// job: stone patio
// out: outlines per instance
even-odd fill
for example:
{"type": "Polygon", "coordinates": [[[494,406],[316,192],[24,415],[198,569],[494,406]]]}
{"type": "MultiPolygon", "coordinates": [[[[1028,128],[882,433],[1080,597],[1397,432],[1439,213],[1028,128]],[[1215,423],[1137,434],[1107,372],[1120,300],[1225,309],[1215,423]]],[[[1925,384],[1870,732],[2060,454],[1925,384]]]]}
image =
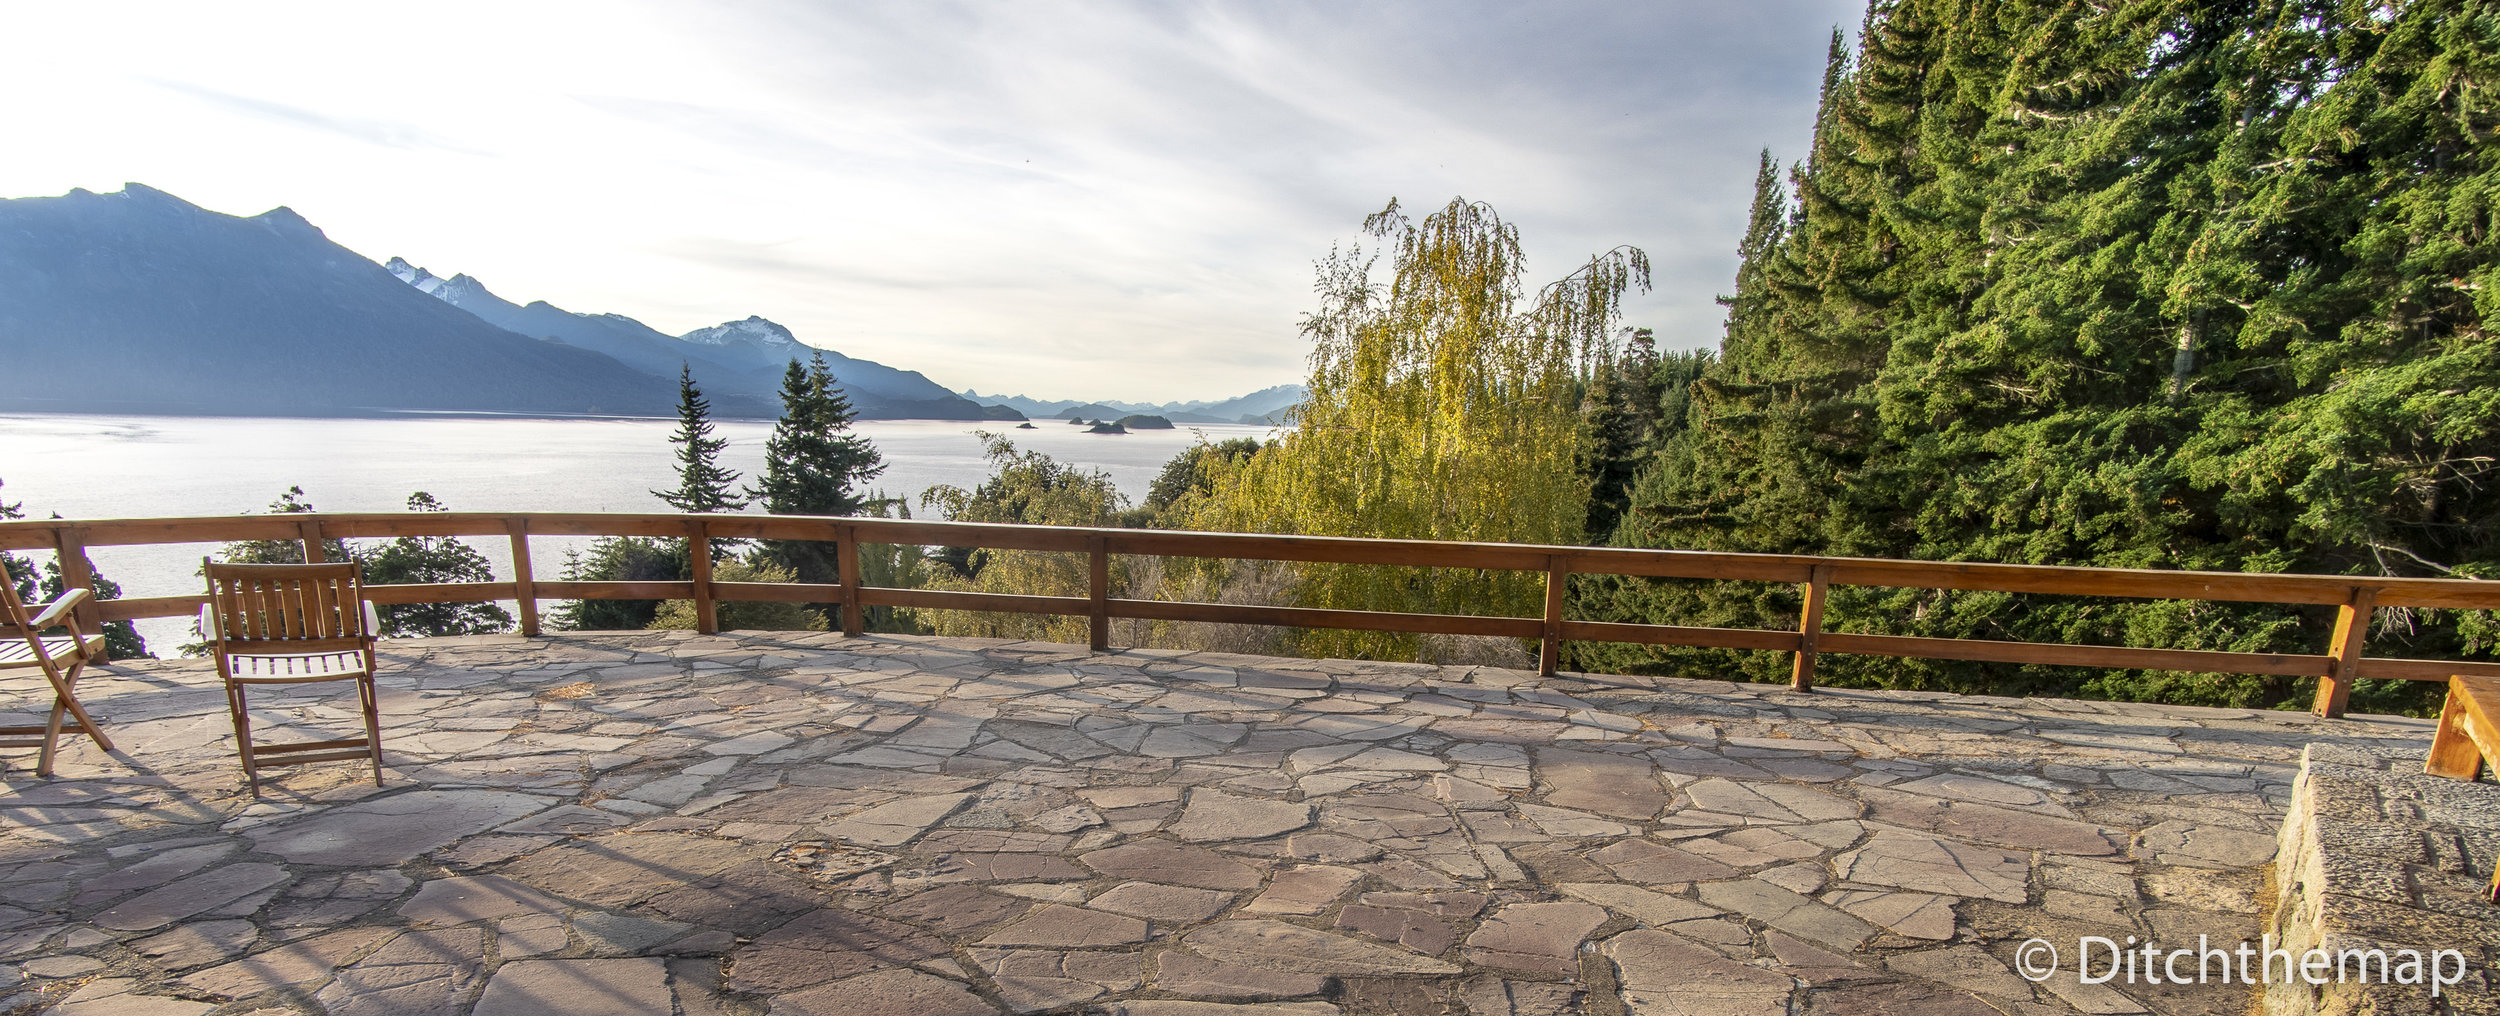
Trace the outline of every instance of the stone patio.
{"type": "MultiPolygon", "coordinates": [[[[214,670],[198,659],[104,667],[81,691],[126,751],[116,760],[79,741],[50,782],[13,756],[0,795],[1,1012],[59,1014],[888,1014],[1106,1013],[1144,1016],[1635,1013],[2244,1013],[2247,988],[2024,980],[2010,965],[2023,939],[2253,940],[2265,919],[2268,866],[2304,744],[2371,750],[2428,743],[2427,721],[1906,693],[1836,691],[1496,670],[888,636],[636,634],[389,641],[382,685],[389,787],[376,789],[345,762],[281,771],[262,802],[245,795],[214,670]]],[[[264,726],[352,724],[347,690],[258,697],[264,726]]]]}

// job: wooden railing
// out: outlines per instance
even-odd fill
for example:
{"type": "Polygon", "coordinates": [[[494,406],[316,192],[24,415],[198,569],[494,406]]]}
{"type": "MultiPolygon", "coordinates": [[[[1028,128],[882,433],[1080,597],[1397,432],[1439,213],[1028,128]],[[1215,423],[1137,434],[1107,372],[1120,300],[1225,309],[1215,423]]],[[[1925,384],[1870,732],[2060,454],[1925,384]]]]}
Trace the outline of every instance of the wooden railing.
{"type": "MultiPolygon", "coordinates": [[[[2141,570],[1529,545],[955,523],[935,521],[761,515],[394,513],[386,514],[289,514],[147,519],[0,522],[0,550],[55,551],[68,585],[92,587],[88,547],[254,540],[300,540],[308,560],[321,560],[323,539],[498,535],[509,539],[514,567],[511,581],[366,586],[377,604],[515,600],[523,635],[540,633],[539,601],[550,599],[690,599],[701,631],[716,631],[722,600],[834,603],[844,632],[859,635],[867,606],[1031,613],[1088,617],[1093,648],[1108,648],[1112,618],[1509,637],[1539,641],[1541,670],[1553,673],[1564,641],[1599,641],[1791,652],[1793,688],[1811,691],[1818,654],[1835,653],[2044,665],[2316,677],[2315,713],[2341,716],[2354,682],[2361,678],[2443,681],[2453,673],[2500,676],[2500,664],[2363,656],[2372,611],[2381,607],[2500,609],[2500,581],[2141,570]],[[2336,606],[2337,618],[2326,654],[2279,654],[1930,638],[1823,631],[1827,591],[1838,586],[1981,590],[2016,593],[2336,606]],[[1473,616],[1113,598],[1110,586],[1111,555],[1331,563],[1544,572],[1546,583],[1543,617],[1473,616]],[[1798,584],[1804,597],[1798,630],[1763,630],[1582,621],[1565,618],[1565,582],[1574,573],[1798,584]],[[1066,552],[1090,557],[1087,596],[1008,594],[863,586],[858,551],[862,543],[1066,552]],[[682,581],[542,581],[535,577],[528,543],[531,536],[631,536],[689,539],[692,578],[682,581]],[[839,548],[837,583],[761,583],[714,581],[709,539],[829,540],[839,548]]],[[[82,607],[88,622],[192,615],[204,592],[90,601],[82,607]]]]}

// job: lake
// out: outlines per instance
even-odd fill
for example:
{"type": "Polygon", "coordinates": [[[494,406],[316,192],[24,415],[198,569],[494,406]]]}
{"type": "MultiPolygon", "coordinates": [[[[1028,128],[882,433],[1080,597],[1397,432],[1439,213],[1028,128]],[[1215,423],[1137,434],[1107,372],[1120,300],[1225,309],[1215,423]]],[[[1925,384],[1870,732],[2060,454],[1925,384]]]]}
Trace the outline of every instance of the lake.
{"type": "MultiPolygon", "coordinates": [[[[0,414],[0,501],[22,504],[28,517],[111,518],[259,513],[289,486],[300,486],[317,510],[341,512],[401,511],[410,492],[426,491],[452,511],[668,511],[650,491],[675,486],[674,420],[408,416],[372,419],[316,419],[0,414]]],[[[1165,462],[1199,440],[1268,436],[1273,427],[1211,425],[1095,436],[1063,421],[1036,421],[1034,430],[1017,430],[1012,422],[860,421],[854,430],[876,443],[888,466],[872,487],[910,500],[919,517],[918,493],[934,485],[974,486],[989,474],[978,431],[1002,434],[1022,448],[1102,471],[1133,501],[1141,498],[1165,462]]],[[[133,596],[199,592],[198,560],[213,544],[93,549],[97,569],[133,596]]],[[[749,483],[761,469],[770,422],[719,422],[716,435],[730,441],[720,460],[749,483]]],[[[566,550],[588,539],[543,537],[531,541],[538,576],[555,578],[566,550]]],[[[189,637],[187,620],[140,621],[151,649],[163,655],[189,637]]],[[[494,562],[498,578],[510,577],[507,542],[497,537],[469,541],[494,562]]]]}

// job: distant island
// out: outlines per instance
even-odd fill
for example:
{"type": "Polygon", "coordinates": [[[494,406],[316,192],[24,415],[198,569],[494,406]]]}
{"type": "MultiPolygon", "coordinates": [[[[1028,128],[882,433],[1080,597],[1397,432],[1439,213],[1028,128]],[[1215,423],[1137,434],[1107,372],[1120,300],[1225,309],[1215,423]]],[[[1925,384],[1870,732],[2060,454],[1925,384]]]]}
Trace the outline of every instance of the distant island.
{"type": "MultiPolygon", "coordinates": [[[[1103,419],[1089,419],[1081,415],[1072,415],[1067,417],[1069,424],[1088,428],[1086,432],[1096,434],[1125,434],[1132,430],[1174,430],[1174,423],[1164,416],[1141,414],[1132,414],[1115,420],[1103,419]]],[[[1028,423],[1024,429],[1031,429],[1028,423]]]]}
{"type": "Polygon", "coordinates": [[[1069,400],[1038,400],[1023,396],[984,395],[968,388],[959,394],[970,400],[1013,408],[1033,418],[1104,420],[1117,420],[1129,414],[1153,414],[1173,424],[1238,424],[1275,425],[1284,423],[1286,415],[1309,395],[1302,385],[1285,383],[1231,399],[1153,404],[1113,402],[1080,402],[1069,400]]]}

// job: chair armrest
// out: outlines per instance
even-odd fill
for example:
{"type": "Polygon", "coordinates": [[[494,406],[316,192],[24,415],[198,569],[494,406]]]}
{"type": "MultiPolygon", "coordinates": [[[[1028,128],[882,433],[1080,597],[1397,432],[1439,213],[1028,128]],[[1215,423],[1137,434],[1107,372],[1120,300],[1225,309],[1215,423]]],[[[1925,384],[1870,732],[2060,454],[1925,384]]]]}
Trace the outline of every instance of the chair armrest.
{"type": "Polygon", "coordinates": [[[370,599],[361,601],[364,621],[364,631],[367,637],[377,639],[382,636],[378,612],[375,604],[370,599]]]}
{"type": "Polygon", "coordinates": [[[29,620],[29,628],[33,631],[38,631],[58,625],[62,616],[69,613],[76,605],[90,596],[90,590],[72,587],[48,603],[29,620]]]}

